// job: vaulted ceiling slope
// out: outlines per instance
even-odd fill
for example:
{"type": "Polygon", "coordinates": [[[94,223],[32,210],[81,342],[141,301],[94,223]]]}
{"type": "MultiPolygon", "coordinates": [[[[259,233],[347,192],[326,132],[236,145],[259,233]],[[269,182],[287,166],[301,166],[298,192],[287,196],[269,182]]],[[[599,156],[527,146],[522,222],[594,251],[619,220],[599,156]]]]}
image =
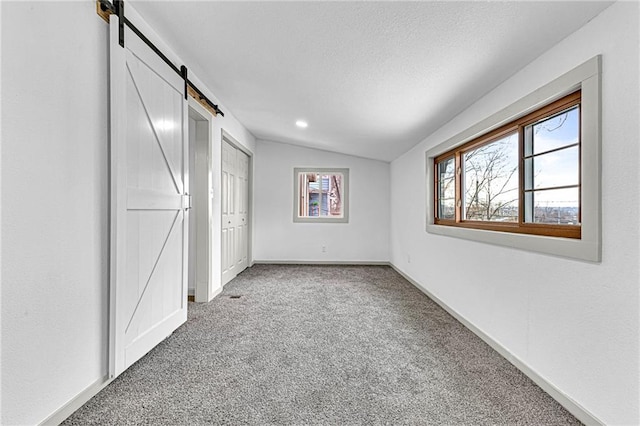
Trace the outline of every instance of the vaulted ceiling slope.
{"type": "Polygon", "coordinates": [[[399,156],[559,41],[585,24],[612,3],[591,1],[507,2],[251,2],[130,1],[134,6],[220,100],[256,137],[387,161],[399,156]],[[297,119],[307,120],[309,128],[303,129],[294,126],[297,119]]]}

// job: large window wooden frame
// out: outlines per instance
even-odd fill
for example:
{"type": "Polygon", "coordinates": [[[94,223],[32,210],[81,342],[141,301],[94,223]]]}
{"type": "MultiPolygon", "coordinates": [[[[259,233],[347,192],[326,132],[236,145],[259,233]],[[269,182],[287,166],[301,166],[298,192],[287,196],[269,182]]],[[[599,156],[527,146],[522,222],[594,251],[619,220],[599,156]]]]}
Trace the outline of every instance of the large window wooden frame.
{"type": "MultiPolygon", "coordinates": [[[[543,85],[499,109],[496,109],[484,118],[456,134],[432,146],[425,151],[425,191],[426,195],[425,230],[431,235],[457,238],[489,244],[598,263],[602,256],[602,236],[601,155],[602,89],[601,85],[602,67],[602,57],[598,55],[545,83],[536,76],[529,76],[543,85]],[[581,93],[580,154],[580,238],[563,238],[545,235],[495,231],[464,226],[449,226],[436,222],[435,213],[434,159],[484,135],[543,108],[579,89],[581,93]]],[[[492,101],[508,98],[510,94],[502,91],[488,97],[492,101]]]]}
{"type": "Polygon", "coordinates": [[[580,117],[581,91],[578,90],[537,110],[442,154],[434,158],[433,170],[434,174],[434,223],[440,225],[463,227],[476,229],[579,239],[581,235],[580,215],[581,210],[578,198],[577,224],[559,224],[537,223],[525,214],[534,210],[533,194],[545,190],[577,189],[579,195],[581,186],[580,165],[580,117]],[[517,207],[517,220],[509,221],[470,220],[465,217],[465,207],[466,203],[464,191],[465,167],[464,161],[465,155],[503,140],[507,137],[517,137],[518,154],[517,159],[517,180],[518,184],[517,207]],[[567,185],[553,185],[540,189],[525,185],[525,170],[531,166],[525,167],[525,162],[531,162],[533,158],[574,147],[578,147],[578,156],[576,160],[578,169],[578,181],[567,185]],[[525,136],[526,131],[535,124],[571,110],[578,110],[578,129],[577,142],[538,153],[526,152],[526,141],[532,136],[525,136]],[[443,192],[440,178],[444,174],[447,185],[455,183],[455,201],[454,214],[443,212],[441,200],[450,200],[450,192],[448,198],[443,192]],[[443,164],[450,165],[451,159],[455,161],[453,177],[442,172],[443,164]]]}

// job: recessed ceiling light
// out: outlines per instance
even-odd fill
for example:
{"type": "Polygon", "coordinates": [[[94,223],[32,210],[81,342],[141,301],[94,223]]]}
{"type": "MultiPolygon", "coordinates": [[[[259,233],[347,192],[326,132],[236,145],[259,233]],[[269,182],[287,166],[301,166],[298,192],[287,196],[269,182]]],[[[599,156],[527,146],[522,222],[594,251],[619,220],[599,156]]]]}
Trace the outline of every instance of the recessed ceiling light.
{"type": "Polygon", "coordinates": [[[306,121],[302,120],[298,120],[297,122],[296,120],[296,126],[300,127],[301,128],[306,128],[308,127],[308,123],[306,121]]]}

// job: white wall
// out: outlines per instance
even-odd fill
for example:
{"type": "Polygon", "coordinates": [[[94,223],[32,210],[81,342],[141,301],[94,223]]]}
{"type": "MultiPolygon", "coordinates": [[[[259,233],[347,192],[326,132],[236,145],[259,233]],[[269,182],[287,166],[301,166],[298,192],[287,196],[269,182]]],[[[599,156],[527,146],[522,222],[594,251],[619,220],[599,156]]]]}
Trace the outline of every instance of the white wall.
{"type": "MultiPolygon", "coordinates": [[[[108,25],[96,15],[94,1],[77,2],[1,2],[2,60],[2,112],[1,215],[2,251],[1,268],[2,284],[1,295],[2,380],[1,424],[33,424],[41,422],[92,385],[99,386],[107,373],[108,277],[108,25]]],[[[254,150],[255,140],[222,105],[227,117],[215,119],[214,149],[220,152],[220,128],[226,125],[240,142],[254,150]]],[[[126,14],[171,58],[175,58],[137,16],[129,6],[126,14]]],[[[192,75],[191,79],[208,95],[212,94],[192,75]]]]}
{"type": "Polygon", "coordinates": [[[81,391],[106,374],[108,237],[107,140],[107,25],[95,17],[95,3],[12,3],[2,2],[2,187],[2,372],[2,424],[32,424],[42,420],[81,391]]]}
{"type": "Polygon", "coordinates": [[[639,43],[638,3],[615,4],[582,28],[551,49],[391,164],[391,259],[396,266],[462,316],[498,342],[532,369],[606,424],[640,424],[638,401],[639,274],[638,165],[639,115],[639,43]],[[602,92],[603,96],[602,149],[603,258],[600,264],[587,263],[425,233],[425,151],[464,130],[597,54],[603,54],[602,92]]]}
{"type": "Polygon", "coordinates": [[[389,163],[274,142],[258,140],[255,166],[255,233],[254,260],[259,261],[389,261],[389,163]],[[294,167],[326,167],[349,168],[349,223],[293,223],[293,171],[294,167]],[[321,252],[321,246],[326,246],[326,253],[321,252]]]}
{"type": "MultiPolygon", "coordinates": [[[[1,227],[2,219],[2,209],[0,208],[0,423],[2,420],[2,378],[1,374],[2,370],[2,314],[1,316],[2,308],[2,293],[1,289],[2,277],[2,270],[1,266],[2,262],[2,225],[1,227]]],[[[3,99],[2,92],[2,87],[0,83],[0,169],[1,172],[2,156],[1,152],[2,150],[2,138],[3,134],[2,130],[2,106],[3,102],[1,100],[3,99]]],[[[2,57],[1,53],[2,49],[1,47],[2,43],[2,32],[0,27],[0,82],[2,81],[2,57]]],[[[2,7],[0,3],[0,25],[2,21],[2,7]]],[[[2,187],[2,174],[0,171],[0,188],[2,187]]],[[[0,194],[0,205],[1,207],[1,196],[0,194]]]]}

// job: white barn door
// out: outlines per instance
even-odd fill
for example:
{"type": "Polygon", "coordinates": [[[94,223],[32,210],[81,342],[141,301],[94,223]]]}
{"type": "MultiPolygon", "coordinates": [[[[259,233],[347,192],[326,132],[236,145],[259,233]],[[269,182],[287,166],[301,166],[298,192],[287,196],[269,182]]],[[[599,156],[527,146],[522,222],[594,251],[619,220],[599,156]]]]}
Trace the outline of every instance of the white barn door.
{"type": "Polygon", "coordinates": [[[184,94],[184,80],[171,69],[134,34],[126,27],[125,48],[119,46],[117,18],[112,15],[110,48],[111,92],[111,286],[110,374],[117,376],[179,327],[187,319],[188,247],[188,158],[187,119],[188,109],[184,94]]]}

